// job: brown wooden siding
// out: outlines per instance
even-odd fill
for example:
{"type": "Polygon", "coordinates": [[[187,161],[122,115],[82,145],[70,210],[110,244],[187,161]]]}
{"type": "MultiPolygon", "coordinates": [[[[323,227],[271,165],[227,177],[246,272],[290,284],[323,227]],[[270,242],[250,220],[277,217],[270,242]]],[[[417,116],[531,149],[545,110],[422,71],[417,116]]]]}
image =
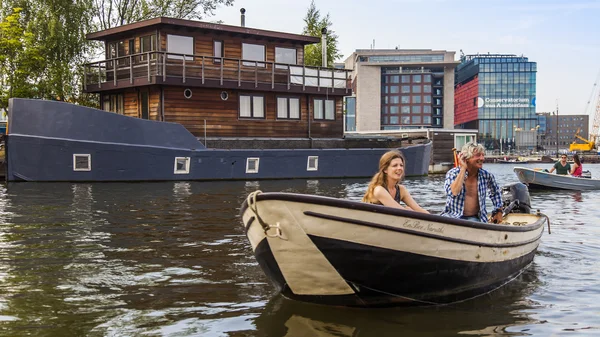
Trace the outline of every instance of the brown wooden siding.
{"type": "Polygon", "coordinates": [[[138,96],[137,91],[131,90],[132,91],[127,91],[123,93],[124,95],[124,115],[134,117],[139,117],[138,103],[138,96]]]}
{"type": "MultiPolygon", "coordinates": [[[[283,138],[287,137],[300,138],[309,138],[308,113],[307,107],[310,106],[312,117],[313,101],[314,97],[327,98],[324,96],[302,95],[283,95],[287,97],[300,97],[301,116],[300,120],[278,120],[276,107],[277,97],[282,96],[275,93],[242,92],[227,90],[228,98],[225,102],[220,96],[222,89],[192,89],[192,96],[189,100],[184,97],[184,87],[166,87],[164,95],[164,113],[165,121],[181,123],[196,136],[201,137],[205,134],[204,124],[206,120],[206,136],[211,137],[264,137],[283,138]],[[263,94],[265,103],[265,119],[259,119],[239,118],[239,93],[258,94],[263,94]]],[[[335,121],[310,121],[310,136],[316,138],[341,138],[343,134],[342,105],[342,100],[338,98],[328,97],[336,100],[335,121]]]]}
{"type": "Polygon", "coordinates": [[[149,119],[158,121],[161,120],[160,115],[160,100],[161,92],[159,88],[152,87],[149,91],[149,119]]]}

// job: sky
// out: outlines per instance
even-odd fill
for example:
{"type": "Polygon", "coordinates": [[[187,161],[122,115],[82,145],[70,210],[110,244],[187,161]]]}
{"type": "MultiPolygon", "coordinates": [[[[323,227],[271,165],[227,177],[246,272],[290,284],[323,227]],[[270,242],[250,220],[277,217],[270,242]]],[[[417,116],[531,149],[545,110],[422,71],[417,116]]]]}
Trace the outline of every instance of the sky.
{"type": "MultiPolygon", "coordinates": [[[[342,61],[357,49],[369,49],[375,40],[375,49],[427,49],[455,51],[457,61],[461,50],[467,55],[481,53],[511,54],[522,55],[537,63],[537,112],[550,112],[559,109],[559,114],[589,114],[592,123],[595,102],[588,102],[600,76],[600,0],[407,0],[345,0],[315,0],[316,8],[324,15],[329,13],[333,31],[338,35],[338,47],[343,55],[342,61]]],[[[225,24],[240,25],[240,8],[246,8],[246,26],[254,28],[301,34],[304,24],[303,20],[311,0],[235,0],[234,7],[221,7],[205,21],[221,20],[225,24]]]]}

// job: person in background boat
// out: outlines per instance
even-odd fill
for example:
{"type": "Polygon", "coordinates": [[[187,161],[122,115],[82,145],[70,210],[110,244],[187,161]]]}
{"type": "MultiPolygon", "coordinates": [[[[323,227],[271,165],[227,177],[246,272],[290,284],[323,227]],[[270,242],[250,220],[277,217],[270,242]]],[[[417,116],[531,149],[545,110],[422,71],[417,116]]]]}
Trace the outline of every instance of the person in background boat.
{"type": "Polygon", "coordinates": [[[459,166],[447,171],[444,187],[447,196],[445,208],[441,215],[446,216],[474,221],[484,222],[488,221],[486,206],[486,199],[488,192],[493,203],[494,207],[492,222],[497,223],[501,223],[503,205],[500,188],[492,174],[482,168],[485,157],[483,145],[472,142],[469,142],[463,146],[459,155],[459,166]]]}
{"type": "Polygon", "coordinates": [[[550,169],[549,173],[553,173],[556,169],[556,174],[563,175],[567,175],[571,171],[571,167],[569,163],[567,163],[567,155],[562,153],[560,161],[556,162],[552,168],[550,169]]]}
{"type": "Polygon", "coordinates": [[[570,174],[575,177],[581,177],[582,175],[582,165],[578,155],[574,153],[573,158],[574,164],[571,170],[570,169],[570,174]]]}
{"type": "Polygon", "coordinates": [[[380,157],[379,170],[373,177],[362,200],[364,202],[382,205],[395,208],[406,209],[424,213],[429,213],[428,211],[419,206],[410,194],[405,186],[399,183],[404,178],[405,168],[405,159],[402,153],[396,150],[387,152],[380,157]],[[402,206],[399,202],[403,202],[407,207],[402,206]]]}

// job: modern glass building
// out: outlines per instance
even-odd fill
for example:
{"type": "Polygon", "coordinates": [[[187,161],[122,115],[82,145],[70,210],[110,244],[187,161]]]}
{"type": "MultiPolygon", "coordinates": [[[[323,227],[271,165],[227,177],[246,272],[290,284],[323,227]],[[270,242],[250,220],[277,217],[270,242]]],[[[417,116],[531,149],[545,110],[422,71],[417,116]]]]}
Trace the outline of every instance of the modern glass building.
{"type": "MultiPolygon", "coordinates": [[[[456,68],[455,85],[455,114],[454,123],[456,128],[471,129],[478,129],[478,139],[488,149],[513,149],[517,148],[516,139],[522,138],[516,133],[524,131],[536,131],[540,128],[536,111],[536,81],[537,63],[529,61],[527,57],[514,55],[495,54],[479,55],[461,56],[461,64],[456,68]]],[[[534,149],[536,144],[526,144],[527,148],[534,149]]]]}
{"type": "Polygon", "coordinates": [[[459,63],[454,60],[455,53],[442,50],[430,50],[371,49],[367,50],[357,50],[345,60],[345,69],[352,69],[352,86],[355,97],[346,97],[346,108],[345,131],[368,132],[372,131],[429,128],[439,128],[454,129],[454,106],[452,102],[454,97],[454,69],[459,63]]]}

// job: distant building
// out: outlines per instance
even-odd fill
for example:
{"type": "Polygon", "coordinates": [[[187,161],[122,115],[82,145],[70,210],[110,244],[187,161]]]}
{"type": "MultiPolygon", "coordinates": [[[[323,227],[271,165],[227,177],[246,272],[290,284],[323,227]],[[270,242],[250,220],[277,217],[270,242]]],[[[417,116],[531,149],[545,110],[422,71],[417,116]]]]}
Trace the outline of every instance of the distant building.
{"type": "MultiPolygon", "coordinates": [[[[454,97],[455,113],[454,123],[456,128],[478,130],[478,141],[484,144],[487,149],[502,149],[506,150],[515,149],[519,145],[528,149],[536,148],[536,141],[528,141],[517,145],[516,139],[523,139],[522,135],[526,133],[536,135],[530,131],[539,130],[538,118],[536,114],[536,81],[537,63],[529,61],[527,57],[512,55],[477,55],[463,56],[460,64],[456,69],[456,84],[454,97]],[[520,135],[516,133],[520,131],[527,131],[520,135]]],[[[535,135],[527,139],[535,139],[535,135]]]]}
{"type": "Polygon", "coordinates": [[[454,125],[454,107],[453,103],[454,93],[454,69],[459,63],[454,60],[455,53],[441,50],[384,50],[370,49],[368,50],[357,50],[345,60],[345,69],[352,69],[352,85],[354,96],[346,98],[345,123],[345,130],[363,132],[370,131],[427,128],[443,128],[452,129],[454,125]]]}
{"type": "Polygon", "coordinates": [[[546,129],[541,144],[545,150],[556,150],[557,146],[559,150],[568,150],[569,144],[575,141],[579,143],[584,143],[580,140],[576,140],[575,136],[579,129],[579,135],[585,139],[589,139],[589,115],[558,115],[558,124],[556,113],[540,113],[538,116],[540,119],[543,115],[546,122],[546,129]]]}

